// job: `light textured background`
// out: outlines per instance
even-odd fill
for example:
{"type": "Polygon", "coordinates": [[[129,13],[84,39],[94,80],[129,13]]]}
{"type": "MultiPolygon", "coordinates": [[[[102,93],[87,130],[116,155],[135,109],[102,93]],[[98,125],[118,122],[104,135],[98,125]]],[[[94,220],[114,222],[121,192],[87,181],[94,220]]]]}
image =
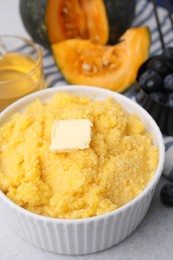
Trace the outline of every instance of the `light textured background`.
{"type": "MultiPolygon", "coordinates": [[[[151,206],[145,218],[142,223],[132,235],[118,245],[111,248],[105,251],[95,254],[84,256],[75,257],[71,256],[61,256],[46,252],[27,243],[11,230],[7,222],[3,217],[3,209],[0,202],[0,260],[71,260],[75,259],[80,260],[101,260],[99,259],[110,260],[114,259],[119,260],[173,260],[173,208],[164,207],[160,202],[159,196],[160,190],[164,183],[169,182],[162,178],[155,193],[151,206]]],[[[24,36],[28,36],[20,20],[18,8],[18,0],[0,0],[0,34],[14,34],[24,36]]]]}

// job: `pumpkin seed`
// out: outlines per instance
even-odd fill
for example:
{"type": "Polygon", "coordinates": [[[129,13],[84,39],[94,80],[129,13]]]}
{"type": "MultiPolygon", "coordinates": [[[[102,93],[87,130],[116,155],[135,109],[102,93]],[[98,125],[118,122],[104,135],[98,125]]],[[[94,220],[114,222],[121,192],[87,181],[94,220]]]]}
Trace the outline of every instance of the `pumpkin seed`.
{"type": "Polygon", "coordinates": [[[116,65],[114,64],[110,64],[109,67],[110,68],[112,69],[116,67],[116,65]]]}
{"type": "Polygon", "coordinates": [[[68,14],[69,12],[67,8],[65,6],[62,11],[64,14],[68,14]]]}
{"type": "Polygon", "coordinates": [[[107,59],[102,59],[102,65],[104,66],[108,66],[109,62],[109,60],[107,59]]]}
{"type": "Polygon", "coordinates": [[[96,74],[98,71],[98,70],[96,66],[93,66],[93,70],[96,74]]]}
{"type": "Polygon", "coordinates": [[[97,43],[100,39],[99,35],[96,35],[95,38],[95,39],[97,43]]]}
{"type": "Polygon", "coordinates": [[[83,71],[87,72],[91,70],[91,66],[89,64],[85,63],[83,63],[82,67],[83,71]]]}

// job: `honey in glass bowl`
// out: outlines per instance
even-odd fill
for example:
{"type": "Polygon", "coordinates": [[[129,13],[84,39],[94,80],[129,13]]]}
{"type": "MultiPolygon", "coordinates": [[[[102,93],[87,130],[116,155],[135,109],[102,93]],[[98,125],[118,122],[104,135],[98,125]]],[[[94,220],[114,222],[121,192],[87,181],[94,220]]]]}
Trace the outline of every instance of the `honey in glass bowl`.
{"type": "Polygon", "coordinates": [[[46,87],[44,79],[43,71],[42,66],[42,51],[40,47],[32,42],[26,39],[20,37],[14,36],[0,36],[0,52],[1,50],[0,57],[0,112],[9,105],[18,99],[35,91],[42,89],[46,87]]]}

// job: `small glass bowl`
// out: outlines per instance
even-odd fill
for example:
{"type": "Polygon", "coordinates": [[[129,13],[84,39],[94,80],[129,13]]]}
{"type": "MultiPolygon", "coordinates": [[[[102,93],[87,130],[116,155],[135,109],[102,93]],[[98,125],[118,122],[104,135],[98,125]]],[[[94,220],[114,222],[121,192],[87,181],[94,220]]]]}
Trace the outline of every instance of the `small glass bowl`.
{"type": "Polygon", "coordinates": [[[141,74],[145,71],[146,65],[152,57],[146,61],[147,62],[143,63],[138,72],[137,79],[135,84],[136,88],[136,101],[151,115],[158,125],[163,135],[173,136],[173,107],[171,107],[166,104],[153,100],[148,93],[143,90],[139,83],[139,78],[141,74]]]}
{"type": "Polygon", "coordinates": [[[29,40],[22,37],[7,35],[2,35],[0,38],[0,112],[9,105],[18,99],[22,97],[38,90],[46,88],[42,66],[42,50],[40,46],[29,40]]]}

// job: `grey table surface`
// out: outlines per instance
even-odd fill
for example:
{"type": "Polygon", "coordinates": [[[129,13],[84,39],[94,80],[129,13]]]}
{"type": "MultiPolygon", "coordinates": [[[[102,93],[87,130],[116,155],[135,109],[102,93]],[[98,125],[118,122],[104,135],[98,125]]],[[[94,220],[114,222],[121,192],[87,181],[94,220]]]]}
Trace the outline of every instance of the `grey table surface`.
{"type": "MultiPolygon", "coordinates": [[[[3,209],[0,203],[0,260],[67,260],[74,260],[72,259],[83,260],[113,259],[120,260],[169,260],[173,259],[173,208],[168,208],[162,205],[159,198],[160,190],[164,183],[169,183],[166,179],[162,177],[154,195],[149,211],[141,224],[133,234],[119,244],[111,248],[99,253],[83,256],[62,256],[57,254],[53,254],[42,250],[31,245],[26,242],[15,233],[9,226],[7,221],[3,217],[3,209]]],[[[29,37],[27,33],[23,27],[20,19],[18,7],[19,3],[19,0],[0,0],[0,34],[11,34],[29,37]]]]}

